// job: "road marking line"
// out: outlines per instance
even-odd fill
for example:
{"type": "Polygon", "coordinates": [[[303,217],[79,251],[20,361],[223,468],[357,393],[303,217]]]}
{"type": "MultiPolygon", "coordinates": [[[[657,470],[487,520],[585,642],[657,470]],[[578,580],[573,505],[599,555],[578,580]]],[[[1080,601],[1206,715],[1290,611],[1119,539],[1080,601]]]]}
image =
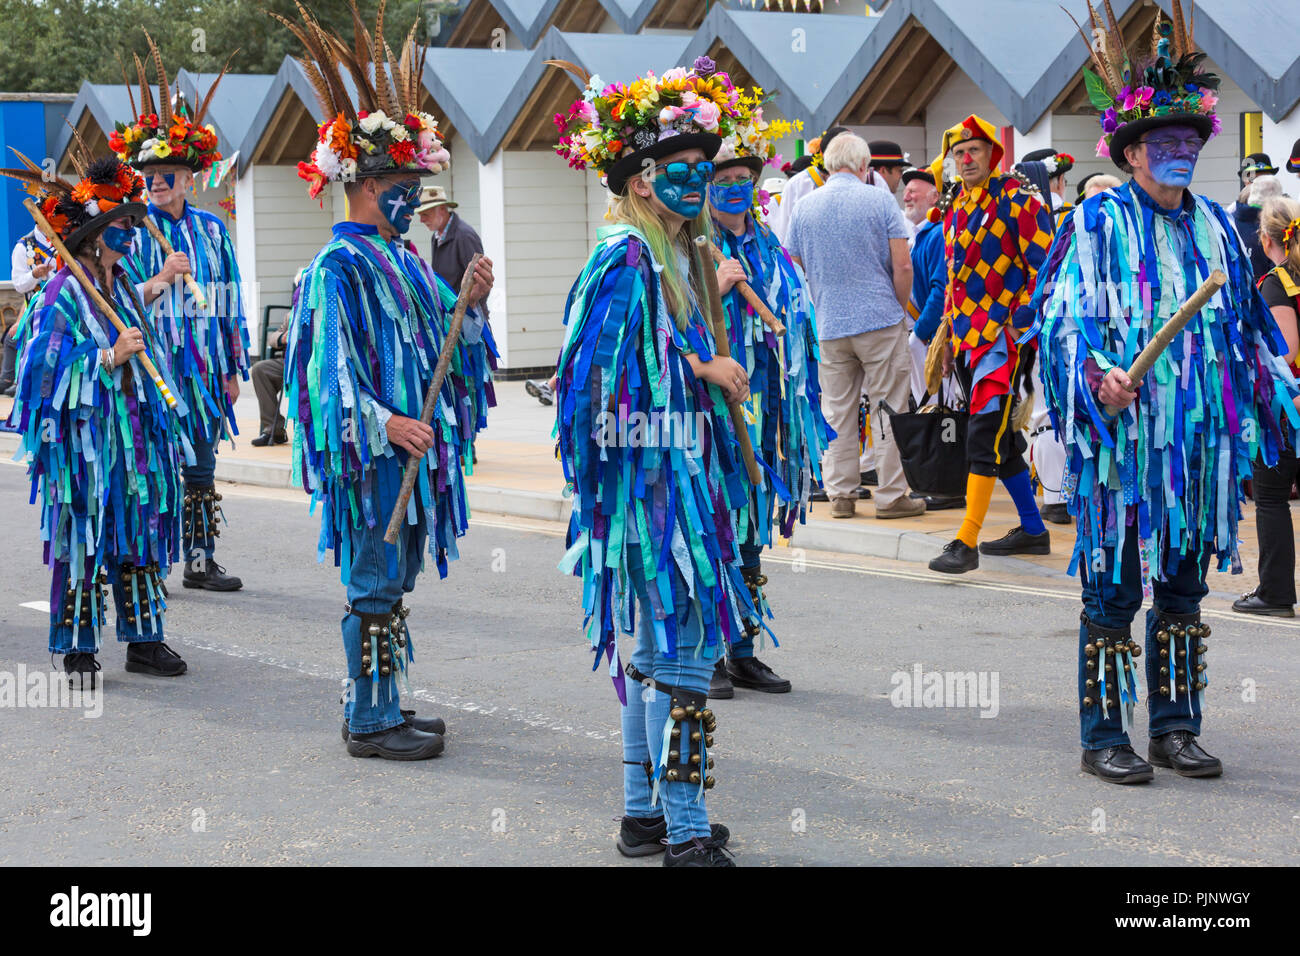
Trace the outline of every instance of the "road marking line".
{"type": "Polygon", "coordinates": [[[45,614],[49,614],[51,609],[49,601],[34,601],[20,604],[19,606],[25,608],[33,609],[45,614]]]}

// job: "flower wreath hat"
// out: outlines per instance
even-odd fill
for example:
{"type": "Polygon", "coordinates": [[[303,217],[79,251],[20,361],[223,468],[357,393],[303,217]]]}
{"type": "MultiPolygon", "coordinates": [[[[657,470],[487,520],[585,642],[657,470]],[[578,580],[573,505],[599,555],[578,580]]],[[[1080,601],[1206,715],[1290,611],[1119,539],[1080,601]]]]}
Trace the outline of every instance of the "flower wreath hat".
{"type": "MultiPolygon", "coordinates": [[[[192,117],[186,116],[183,105],[173,110],[170,83],[158,48],[148,33],[144,31],[150,54],[158,74],[159,100],[155,106],[152,86],[147,82],[145,65],[137,54],[132,54],[138,78],[139,98],[137,102],[123,65],[123,79],[135,120],[129,123],[117,122],[108,144],[118,158],[140,169],[163,164],[180,164],[197,173],[207,169],[222,158],[216,134],[211,124],[204,125],[203,121],[218,85],[228,69],[233,52],[192,117]]],[[[178,104],[183,104],[183,97],[177,89],[178,104]]]]}
{"type": "Polygon", "coordinates": [[[629,83],[604,85],[600,78],[567,61],[552,60],[547,63],[568,70],[584,84],[584,96],[570,107],[567,115],[556,114],[554,119],[561,135],[555,150],[575,169],[597,169],[612,193],[623,196],[628,179],[642,170],[644,163],[685,149],[700,148],[711,161],[716,156],[725,138],[734,136],[740,115],[740,93],[708,57],[699,57],[690,70],[677,66],[658,78],[652,72],[629,83]]]}
{"type": "Polygon", "coordinates": [[[22,181],[50,225],[69,252],[74,255],[108,225],[116,220],[129,217],[138,222],[148,212],[143,200],[145,181],[129,164],[112,155],[92,159],[84,141],[74,128],[75,144],[70,154],[71,161],[81,180],[75,185],[60,177],[53,176],[15,149],[22,167],[0,169],[0,174],[22,181]]]}
{"type": "Polygon", "coordinates": [[[381,0],[372,34],[363,23],[354,0],[349,1],[354,32],[351,44],[325,28],[299,3],[295,3],[302,22],[296,24],[272,12],[301,42],[308,56],[297,59],[307,75],[326,119],[319,128],[318,141],[309,162],[298,163],[298,175],[309,184],[308,194],[315,199],[327,183],[408,171],[432,175],[450,167],[450,155],[443,146],[434,117],[419,109],[426,45],[416,43],[417,18],[402,45],[401,55],[397,58],[383,35],[386,0],[381,0]],[[347,81],[355,88],[355,102],[346,85],[347,81]]]}
{"type": "Polygon", "coordinates": [[[1100,112],[1103,133],[1097,145],[1098,156],[1109,156],[1120,169],[1129,172],[1123,151],[1150,130],[1171,125],[1191,125],[1206,142],[1220,131],[1220,121],[1215,112],[1220,78],[1199,68],[1206,55],[1195,48],[1194,21],[1184,22],[1181,0],[1172,0],[1172,22],[1157,14],[1149,55],[1138,59],[1130,54],[1109,0],[1102,0],[1107,19],[1105,26],[1090,0],[1088,4],[1092,38],[1075,22],[1089,46],[1094,70],[1082,70],[1089,99],[1100,112]]]}
{"type": "Polygon", "coordinates": [[[749,93],[741,90],[737,102],[737,112],[731,133],[723,138],[719,151],[714,157],[715,171],[738,165],[746,166],[756,177],[760,175],[764,166],[777,162],[776,141],[793,132],[802,132],[803,121],[765,120],[762,109],[771,99],[760,87],[754,87],[749,93]]]}

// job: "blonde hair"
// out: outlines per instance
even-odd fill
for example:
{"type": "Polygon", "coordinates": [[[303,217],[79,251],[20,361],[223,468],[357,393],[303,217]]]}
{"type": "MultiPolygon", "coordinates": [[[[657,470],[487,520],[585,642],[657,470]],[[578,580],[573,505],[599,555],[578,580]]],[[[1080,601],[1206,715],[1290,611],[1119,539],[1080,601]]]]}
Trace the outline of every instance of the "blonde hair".
{"type": "Polygon", "coordinates": [[[1086,184],[1085,189],[1085,198],[1090,198],[1091,196],[1109,189],[1114,189],[1119,188],[1122,184],[1119,178],[1108,174],[1099,174],[1090,178],[1086,184]]]}
{"type": "Polygon", "coordinates": [[[650,199],[637,193],[629,182],[624,195],[614,197],[607,219],[631,225],[646,237],[653,257],[661,265],[660,284],[667,308],[680,331],[685,329],[695,303],[699,303],[702,312],[705,307],[703,276],[698,272],[694,241],[697,236],[711,236],[711,225],[706,202],[699,215],[674,236],[669,236],[659,215],[650,199]],[[687,254],[688,275],[682,276],[678,259],[678,251],[687,254]]]}
{"type": "Polygon", "coordinates": [[[1268,237],[1277,247],[1285,252],[1286,258],[1284,263],[1294,281],[1300,282],[1300,202],[1285,196],[1278,196],[1266,200],[1261,211],[1260,222],[1260,232],[1268,237]],[[1291,233],[1288,242],[1286,235],[1289,229],[1291,233]]]}

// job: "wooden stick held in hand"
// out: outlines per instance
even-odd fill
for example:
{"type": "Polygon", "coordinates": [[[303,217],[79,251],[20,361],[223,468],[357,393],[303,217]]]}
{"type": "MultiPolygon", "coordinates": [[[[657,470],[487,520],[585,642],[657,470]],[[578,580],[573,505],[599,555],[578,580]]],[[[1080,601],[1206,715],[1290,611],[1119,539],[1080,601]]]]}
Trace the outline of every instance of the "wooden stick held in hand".
{"type": "MultiPolygon", "coordinates": [[[[1152,338],[1127,371],[1128,378],[1136,385],[1142,380],[1160,356],[1189,322],[1227,282],[1227,275],[1220,270],[1215,270],[1203,284],[1192,294],[1152,338]]],[[[1108,405],[1105,411],[1113,416],[1121,410],[1108,405]]]]}
{"type": "MultiPolygon", "coordinates": [[[[730,359],[730,346],[725,317],[717,284],[715,270],[706,269],[701,251],[705,243],[710,241],[706,236],[696,237],[693,253],[706,290],[715,340],[715,355],[730,359]]],[[[742,406],[740,402],[727,402],[748,476],[752,484],[757,485],[762,482],[762,475],[756,460],[742,406]]]]}
{"type": "MultiPolygon", "coordinates": [[[[103,312],[120,334],[125,332],[129,326],[123,323],[112,304],[106,300],[85,273],[81,265],[68,251],[33,200],[29,198],[22,202],[44,234],[48,237],[59,256],[97,307],[103,312]]],[[[177,402],[145,350],[133,355],[131,360],[138,361],[155,385],[169,408],[174,408],[177,402]]]]}
{"type": "MultiPolygon", "coordinates": [[[[482,254],[476,253],[471,259],[464,273],[453,315],[435,370],[433,379],[427,391],[419,421],[429,426],[433,419],[442,386],[460,337],[465,314],[469,304],[469,295],[474,282],[474,273],[482,254]]],[[[396,544],[407,511],[423,456],[410,455],[405,467],[401,488],[385,534],[384,540],[389,544],[396,544]]]]}
{"type": "MultiPolygon", "coordinates": [[[[775,335],[780,336],[785,334],[786,328],[757,295],[746,281],[740,280],[735,283],[737,289],[745,300],[755,311],[766,325],[775,335]]],[[[710,241],[709,246],[714,262],[720,264],[727,260],[716,244],[710,241]]]]}
{"type": "MultiPolygon", "coordinates": [[[[165,256],[173,255],[175,251],[153,220],[146,215],[144,219],[144,225],[163,251],[165,256]]],[[[200,309],[206,311],[207,307],[207,301],[203,291],[190,272],[186,271],[183,276],[187,287],[195,299],[200,309]]]]}

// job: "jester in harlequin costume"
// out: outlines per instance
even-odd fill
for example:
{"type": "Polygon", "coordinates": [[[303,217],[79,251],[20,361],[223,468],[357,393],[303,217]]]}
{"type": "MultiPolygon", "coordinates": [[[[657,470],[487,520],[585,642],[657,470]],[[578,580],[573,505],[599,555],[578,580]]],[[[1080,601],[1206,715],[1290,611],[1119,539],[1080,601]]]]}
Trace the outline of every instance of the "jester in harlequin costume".
{"type": "Polygon", "coordinates": [[[956,196],[932,209],[928,216],[943,223],[948,275],[941,343],[945,349],[945,374],[951,367],[970,407],[967,444],[969,467],[965,515],[957,535],[929,565],[932,570],[960,574],[979,567],[979,553],[1001,555],[1050,553],[1050,537],[1040,517],[1024,455],[1026,444],[1013,415],[1026,350],[1017,341],[1033,321],[1029,302],[1053,235],[1052,217],[1037,192],[1018,176],[995,173],[1004,153],[992,125],[973,114],[943,134],[941,154],[931,167],[936,182],[943,181],[945,164],[952,163],[963,186],[956,196]],[[1000,478],[1015,503],[1021,523],[1001,539],[976,546],[996,482],[1000,478]]]}
{"type": "Polygon", "coordinates": [[[1241,487],[1257,455],[1268,465],[1275,463],[1284,438],[1300,421],[1291,401],[1297,387],[1285,364],[1286,344],[1254,284],[1250,261],[1224,209],[1188,189],[1202,145],[1217,132],[1217,77],[1205,71],[1176,2],[1173,24],[1159,17],[1150,55],[1130,58],[1113,16],[1104,28],[1094,12],[1092,25],[1105,39],[1091,48],[1096,70],[1085,77],[1103,117],[1098,153],[1108,155],[1133,180],[1086,200],[1073,211],[1053,247],[1035,307],[1044,356],[1042,376],[1051,413],[1069,454],[1065,480],[1078,537],[1069,570],[1078,572],[1084,589],[1077,672],[1083,770],[1109,783],[1137,783],[1152,780],[1152,764],[1189,777],[1218,776],[1223,764],[1198,744],[1209,677],[1206,640],[1211,631],[1200,615],[1209,564],[1239,572],[1238,539],[1241,487]],[[1215,269],[1225,272],[1229,281],[1172,341],[1143,381],[1131,382],[1124,369],[1215,269]],[[1129,738],[1136,702],[1145,692],[1149,716],[1148,762],[1133,752],[1129,738]],[[1153,591],[1142,643],[1132,635],[1132,621],[1153,591]]]}
{"type": "Polygon", "coordinates": [[[613,196],[612,225],[598,230],[598,242],[569,296],[556,392],[558,447],[574,501],[563,570],[581,577],[586,629],[599,666],[606,660],[622,706],[624,813],[616,847],[628,857],[665,852],[665,865],[730,866],[724,826],[709,823],[704,794],[713,786],[714,717],[705,700],[716,661],[758,621],[739,565],[737,515],[750,499],[747,478],[724,402],[745,400],[749,380],[741,363],[714,355],[714,339],[700,306],[717,274],[694,239],[712,234],[707,205],[713,158],[737,121],[739,92],[702,56],[690,71],[680,68],[609,86],[565,63],[585,85],[584,97],[556,119],[563,134],[556,151],[574,167],[599,170],[613,196]]]}
{"type": "Polygon", "coordinates": [[[21,433],[20,453],[28,462],[33,501],[40,501],[44,561],[51,570],[49,651],[63,655],[64,672],[95,685],[106,613],[105,590],[113,592],[118,640],[127,644],[126,670],[160,676],[179,676],[187,663],[164,643],[164,595],[161,581],[178,555],[181,456],[191,454],[178,420],[187,411],[182,397],[171,410],[164,397],[177,389],[164,363],[154,361],[164,379],[161,389],[132,357],[144,351],[156,359],[161,351],[134,289],[119,261],[131,246],[133,225],[145,214],[143,179],[113,156],[90,160],[75,147],[73,162],[82,179],[75,186],[61,178],[44,176],[42,169],[20,155],[25,168],[0,171],[26,181],[51,227],[126,328],[121,334],[62,260],[23,313],[15,403],[11,420],[21,433]]]}
{"type": "Polygon", "coordinates": [[[135,60],[139,81],[138,104],[128,84],[134,121],[117,123],[109,147],[145,175],[148,191],[148,218],[172,247],[170,255],[143,224],[137,229],[132,250],[123,263],[138,288],[163,347],[162,357],[183,389],[190,412],[183,421],[196,459],[184,469],[183,545],[186,555],[182,586],[223,592],[238,590],[243,583],[214,561],[215,543],[225,519],[214,483],[215,457],[219,441],[236,433],[234,410],[240,378],[248,379],[248,343],[239,273],[232,241],[220,218],[189,203],[195,176],[221,159],[215,131],[202,123],[224,69],[192,118],[172,106],[169,82],[155,44],[146,34],[157,70],[160,95],[156,105],[139,56],[135,60]],[[205,301],[195,298],[183,276],[191,274],[205,301]]]}
{"type": "MultiPolygon", "coordinates": [[[[413,653],[403,596],[413,590],[427,549],[443,577],[469,521],[463,478],[477,422],[464,396],[479,387],[454,369],[444,380],[431,427],[419,420],[457,297],[403,239],[419,202],[422,176],[440,172],[450,165],[433,117],[419,109],[425,47],[416,47],[413,29],[399,59],[371,75],[365,70],[372,36],[352,4],[357,48],[321,27],[302,7],[300,24],[278,17],[306,47],[305,63],[325,116],[311,160],[298,165],[314,199],[329,182],[345,182],[350,219],[335,225],[332,237],[307,268],[290,321],[285,367],[288,422],[293,423],[293,479],[312,494],[313,507],[322,509],[318,557],[332,551],[348,596],[340,627],[348,674],[342,735],[350,755],[401,760],[429,759],[444,751],[445,721],[400,709],[400,694],[413,653]],[[420,459],[417,482],[394,547],[383,540],[410,455],[420,459]]],[[[492,288],[491,264],[484,259],[475,273],[468,301],[480,302],[492,288]]],[[[472,308],[464,318],[469,342],[481,341],[483,320],[472,308]]],[[[382,36],[382,11],[373,36],[382,36]]]]}
{"type": "MultiPolygon", "coordinates": [[[[751,395],[746,407],[752,447],[768,468],[739,514],[741,568],[754,606],[770,617],[763,589],[761,550],[771,545],[774,510],[780,534],[789,539],[796,517],[802,522],[815,484],[820,482],[820,460],[834,434],[822,416],[818,375],[818,348],[811,299],[803,274],[761,218],[766,193],[754,193],[764,165],[775,157],[775,141],[789,132],[791,124],[763,119],[761,90],[741,94],[734,131],[726,137],[714,161],[714,178],[709,194],[716,243],[725,259],[717,270],[728,325],[731,355],[746,367],[751,395]],[[744,280],[768,307],[778,325],[770,326],[743,297],[736,283],[744,280]]],[[[787,693],[792,685],[754,656],[754,641],[761,629],[752,625],[717,663],[708,693],[711,698],[733,698],[735,686],[771,693],[787,693]]]]}

